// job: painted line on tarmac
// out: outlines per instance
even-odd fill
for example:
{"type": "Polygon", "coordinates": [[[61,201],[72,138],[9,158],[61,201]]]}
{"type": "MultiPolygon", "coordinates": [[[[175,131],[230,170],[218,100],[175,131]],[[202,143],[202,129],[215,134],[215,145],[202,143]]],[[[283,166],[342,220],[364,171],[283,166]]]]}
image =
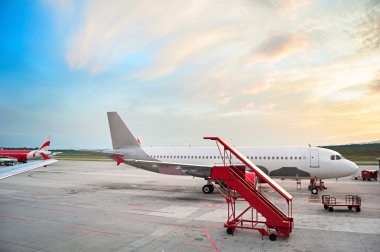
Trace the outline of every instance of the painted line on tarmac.
{"type": "Polygon", "coordinates": [[[216,244],[212,237],[208,231],[209,230],[205,227],[204,226],[203,230],[206,235],[208,239],[212,245],[216,252],[219,252],[220,251],[216,245],[216,244]]]}
{"type": "Polygon", "coordinates": [[[25,221],[28,220],[23,218],[11,216],[0,215],[0,218],[3,218],[13,220],[18,220],[25,221]]]}
{"type": "Polygon", "coordinates": [[[69,226],[71,227],[67,227],[72,230],[76,230],[92,233],[98,233],[112,235],[121,235],[120,233],[116,233],[108,231],[98,229],[86,228],[75,226],[69,226]]]}

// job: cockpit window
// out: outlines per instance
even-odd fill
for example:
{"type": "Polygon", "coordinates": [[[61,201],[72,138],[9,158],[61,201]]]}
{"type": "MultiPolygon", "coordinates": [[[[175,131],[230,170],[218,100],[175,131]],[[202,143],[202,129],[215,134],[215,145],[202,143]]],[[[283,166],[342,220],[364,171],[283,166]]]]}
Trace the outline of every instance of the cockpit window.
{"type": "Polygon", "coordinates": [[[339,160],[343,158],[341,155],[332,155],[330,156],[331,160],[339,160]]]}

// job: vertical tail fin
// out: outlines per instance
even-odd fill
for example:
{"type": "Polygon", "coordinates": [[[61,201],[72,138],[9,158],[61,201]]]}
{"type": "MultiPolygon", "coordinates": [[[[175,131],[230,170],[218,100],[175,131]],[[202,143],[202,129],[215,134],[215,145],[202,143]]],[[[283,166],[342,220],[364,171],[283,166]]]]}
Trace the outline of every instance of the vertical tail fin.
{"type": "Polygon", "coordinates": [[[48,150],[50,146],[50,136],[48,136],[46,141],[42,144],[38,151],[48,151],[48,150]]]}
{"type": "Polygon", "coordinates": [[[117,112],[107,112],[112,142],[113,148],[114,150],[118,150],[124,153],[126,157],[136,159],[140,159],[151,160],[150,156],[145,153],[136,139],[132,134],[120,117],[117,112]]]}
{"type": "Polygon", "coordinates": [[[136,140],[136,139],[129,130],[118,114],[117,112],[107,112],[110,130],[112,141],[113,149],[120,149],[132,147],[138,147],[140,146],[136,140]]]}

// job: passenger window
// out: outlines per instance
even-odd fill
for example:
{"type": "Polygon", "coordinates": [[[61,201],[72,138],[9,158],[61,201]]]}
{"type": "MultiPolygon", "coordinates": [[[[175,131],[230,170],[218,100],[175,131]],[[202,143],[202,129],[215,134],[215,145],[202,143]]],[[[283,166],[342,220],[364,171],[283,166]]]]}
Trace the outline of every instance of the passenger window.
{"type": "Polygon", "coordinates": [[[257,156],[255,156],[255,159],[257,159],[257,156]]]}
{"type": "Polygon", "coordinates": [[[294,158],[297,159],[297,157],[294,158]]]}
{"type": "Polygon", "coordinates": [[[261,156],[259,158],[261,161],[261,156]]]}
{"type": "Polygon", "coordinates": [[[265,155],[263,158],[264,159],[266,159],[265,155]]]}
{"type": "Polygon", "coordinates": [[[286,161],[288,158],[289,157],[285,157],[286,161]]]}
{"type": "Polygon", "coordinates": [[[331,160],[335,160],[335,155],[332,155],[331,158],[331,160]]]}
{"type": "Polygon", "coordinates": [[[289,158],[292,160],[292,157],[289,158]]]}

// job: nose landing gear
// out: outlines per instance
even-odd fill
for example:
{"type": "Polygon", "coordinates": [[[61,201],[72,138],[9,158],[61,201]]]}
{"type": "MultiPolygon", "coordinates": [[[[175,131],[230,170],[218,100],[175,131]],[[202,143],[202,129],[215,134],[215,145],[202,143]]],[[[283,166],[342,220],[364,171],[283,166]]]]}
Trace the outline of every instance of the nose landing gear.
{"type": "Polygon", "coordinates": [[[325,187],[324,183],[321,178],[320,180],[319,178],[319,182],[318,184],[318,180],[315,176],[315,178],[310,179],[310,183],[308,187],[309,191],[311,191],[311,193],[316,195],[317,193],[318,195],[318,191],[321,191],[328,188],[326,187],[325,187]]]}

